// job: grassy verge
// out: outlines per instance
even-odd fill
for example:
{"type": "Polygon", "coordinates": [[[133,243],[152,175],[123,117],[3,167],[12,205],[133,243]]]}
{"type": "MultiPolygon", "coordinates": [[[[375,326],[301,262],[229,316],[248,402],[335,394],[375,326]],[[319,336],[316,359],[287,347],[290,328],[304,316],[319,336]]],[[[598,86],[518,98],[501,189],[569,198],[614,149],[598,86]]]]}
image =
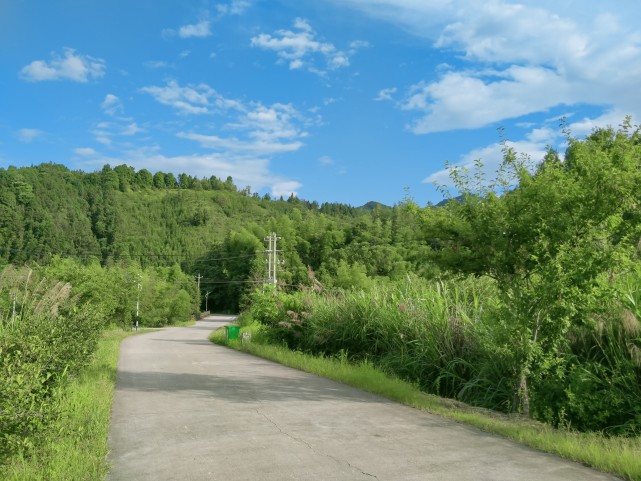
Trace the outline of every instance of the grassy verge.
{"type": "Polygon", "coordinates": [[[483,409],[476,408],[454,401],[423,393],[414,385],[389,376],[376,369],[370,363],[350,364],[344,359],[317,357],[290,350],[284,347],[257,343],[242,343],[238,341],[226,341],[223,329],[213,332],[210,338],[215,343],[224,345],[298,369],[338,381],[410,406],[477,427],[485,431],[501,435],[537,449],[563,457],[630,480],[641,481],[641,438],[608,437],[595,433],[582,433],[555,429],[534,421],[506,415],[483,409]]]}
{"type": "Polygon", "coordinates": [[[106,461],[108,432],[111,406],[114,390],[116,371],[120,341],[133,333],[116,330],[104,332],[99,344],[98,348],[90,364],[75,378],[64,387],[59,402],[59,408],[62,415],[44,435],[42,444],[34,457],[15,459],[0,472],[0,478],[9,481],[54,481],[81,480],[94,481],[104,479],[108,469],[106,461]]]}

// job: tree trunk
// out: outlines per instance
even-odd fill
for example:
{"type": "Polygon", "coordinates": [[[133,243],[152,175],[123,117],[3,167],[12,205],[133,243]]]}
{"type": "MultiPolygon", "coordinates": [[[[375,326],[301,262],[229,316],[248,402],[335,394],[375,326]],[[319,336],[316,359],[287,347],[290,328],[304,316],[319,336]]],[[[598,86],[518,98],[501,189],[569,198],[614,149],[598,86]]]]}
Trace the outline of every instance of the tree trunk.
{"type": "Polygon", "coordinates": [[[528,389],[527,382],[527,377],[524,371],[521,375],[519,387],[519,397],[521,412],[525,417],[530,417],[530,406],[528,389]]]}

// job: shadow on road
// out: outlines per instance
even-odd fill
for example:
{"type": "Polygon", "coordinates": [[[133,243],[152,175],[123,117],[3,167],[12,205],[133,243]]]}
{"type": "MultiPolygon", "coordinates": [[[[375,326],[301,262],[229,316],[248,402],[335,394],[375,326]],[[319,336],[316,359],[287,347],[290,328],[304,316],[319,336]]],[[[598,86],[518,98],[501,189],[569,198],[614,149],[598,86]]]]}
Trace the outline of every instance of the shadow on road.
{"type": "MultiPolygon", "coordinates": [[[[331,381],[319,377],[311,382],[309,378],[301,379],[272,376],[262,376],[252,373],[251,378],[243,378],[242,373],[226,375],[156,372],[136,372],[120,371],[118,377],[118,388],[124,390],[169,392],[184,391],[204,397],[218,398],[239,403],[267,401],[300,400],[321,402],[334,399],[351,400],[358,402],[388,402],[377,397],[366,395],[361,392],[341,389],[331,381]]],[[[245,364],[246,368],[252,368],[245,364]]]]}

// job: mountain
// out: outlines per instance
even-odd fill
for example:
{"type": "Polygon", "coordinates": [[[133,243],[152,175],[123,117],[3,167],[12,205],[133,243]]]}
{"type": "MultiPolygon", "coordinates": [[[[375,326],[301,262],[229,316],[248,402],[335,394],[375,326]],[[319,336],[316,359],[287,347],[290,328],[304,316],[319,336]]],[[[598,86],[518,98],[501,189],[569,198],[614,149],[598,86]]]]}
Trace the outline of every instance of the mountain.
{"type": "Polygon", "coordinates": [[[48,163],[31,167],[0,169],[0,264],[47,263],[53,255],[99,260],[102,264],[135,263],[142,267],[179,265],[185,272],[206,277],[201,286],[203,290],[217,282],[224,283],[225,288],[218,289],[212,305],[229,303],[237,304],[249,281],[266,277],[265,238],[274,231],[282,238],[277,242],[284,263],[278,280],[293,285],[309,282],[309,268],[325,285],[331,285],[338,273],[360,268],[370,277],[397,277],[421,268],[425,246],[418,238],[417,220],[402,209],[372,202],[358,208],[338,203],[318,204],[293,197],[276,200],[237,188],[230,177],[223,181],[214,176],[207,179],[197,179],[182,173],[178,177],[160,172],[153,174],[124,165],[111,168],[108,164],[100,171],[87,173],[48,163]]]}

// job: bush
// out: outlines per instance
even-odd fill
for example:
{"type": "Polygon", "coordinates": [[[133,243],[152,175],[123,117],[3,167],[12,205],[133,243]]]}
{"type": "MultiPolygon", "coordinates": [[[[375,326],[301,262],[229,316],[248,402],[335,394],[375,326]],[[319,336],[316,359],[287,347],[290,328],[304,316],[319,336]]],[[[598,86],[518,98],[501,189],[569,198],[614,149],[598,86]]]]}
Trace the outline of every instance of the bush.
{"type": "Polygon", "coordinates": [[[37,275],[27,269],[18,271],[8,266],[0,275],[0,304],[3,308],[0,317],[0,465],[9,456],[18,451],[27,451],[35,445],[39,432],[56,417],[52,401],[56,391],[66,376],[74,374],[83,367],[93,352],[100,332],[98,318],[87,305],[78,304],[78,298],[70,297],[71,285],[63,283],[37,279],[37,275]]]}

